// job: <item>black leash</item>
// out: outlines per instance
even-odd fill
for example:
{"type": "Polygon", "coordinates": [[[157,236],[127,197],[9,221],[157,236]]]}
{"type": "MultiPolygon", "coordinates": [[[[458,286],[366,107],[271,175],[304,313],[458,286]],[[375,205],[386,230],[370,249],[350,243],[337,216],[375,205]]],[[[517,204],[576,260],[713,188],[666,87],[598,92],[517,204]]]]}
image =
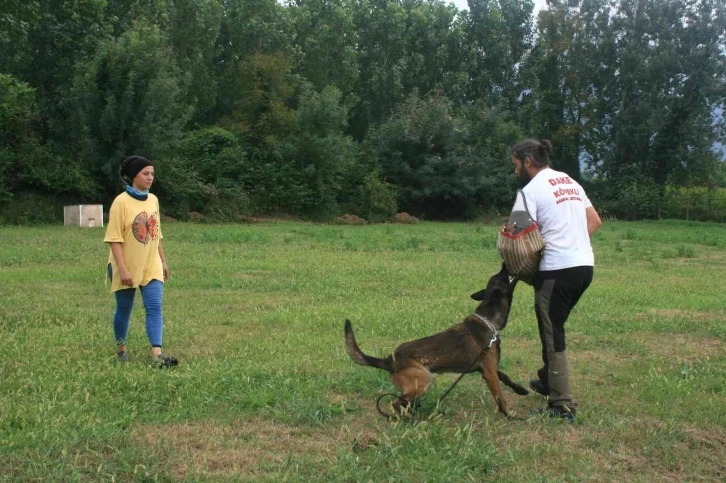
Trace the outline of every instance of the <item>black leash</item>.
{"type": "Polygon", "coordinates": [[[453,389],[460,381],[463,377],[469,373],[470,369],[472,369],[475,364],[488,348],[482,351],[472,362],[467,369],[467,371],[462,373],[452,384],[444,393],[444,394],[439,397],[436,404],[440,404],[444,399],[453,389]]]}

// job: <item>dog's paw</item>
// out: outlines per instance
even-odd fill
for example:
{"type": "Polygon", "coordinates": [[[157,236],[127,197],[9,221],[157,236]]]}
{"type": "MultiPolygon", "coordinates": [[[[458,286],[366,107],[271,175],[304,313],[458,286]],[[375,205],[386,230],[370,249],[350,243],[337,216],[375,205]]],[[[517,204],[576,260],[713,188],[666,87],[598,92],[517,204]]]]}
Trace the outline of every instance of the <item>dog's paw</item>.
{"type": "Polygon", "coordinates": [[[521,421],[527,419],[521,416],[517,415],[516,411],[512,410],[509,410],[505,415],[505,416],[508,420],[521,421]]]}

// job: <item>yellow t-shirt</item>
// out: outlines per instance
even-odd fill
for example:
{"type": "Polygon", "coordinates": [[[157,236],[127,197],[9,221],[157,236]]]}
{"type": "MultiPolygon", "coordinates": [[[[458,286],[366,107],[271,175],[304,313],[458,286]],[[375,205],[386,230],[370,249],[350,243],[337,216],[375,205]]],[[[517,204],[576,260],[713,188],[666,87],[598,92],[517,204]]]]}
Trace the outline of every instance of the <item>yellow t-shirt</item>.
{"type": "MultiPolygon", "coordinates": [[[[158,250],[160,241],[162,238],[158,198],[150,193],[145,201],[139,201],[124,192],[117,196],[111,206],[104,243],[117,242],[122,243],[122,248],[125,264],[133,279],[133,287],[144,286],[154,279],[164,282],[162,262],[158,250]]],[[[118,267],[112,253],[109,248],[109,263],[112,269],[112,277],[111,292],[131,287],[121,285],[121,279],[118,273],[118,267]]]]}

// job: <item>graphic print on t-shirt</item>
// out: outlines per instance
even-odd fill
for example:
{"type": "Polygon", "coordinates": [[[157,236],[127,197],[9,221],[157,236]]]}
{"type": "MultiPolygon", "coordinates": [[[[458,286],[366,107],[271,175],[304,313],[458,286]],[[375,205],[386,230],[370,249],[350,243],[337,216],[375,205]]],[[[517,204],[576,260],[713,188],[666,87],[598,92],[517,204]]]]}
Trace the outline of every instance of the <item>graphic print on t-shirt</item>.
{"type": "MultiPolygon", "coordinates": [[[[577,188],[559,187],[561,188],[555,190],[553,194],[557,200],[558,205],[566,201],[583,201],[577,188]]],[[[575,184],[569,176],[562,177],[552,178],[548,179],[549,184],[554,187],[560,185],[575,184]]]]}
{"type": "Polygon", "coordinates": [[[158,238],[158,216],[156,212],[149,215],[144,210],[136,216],[132,225],[133,234],[137,241],[145,245],[151,240],[154,240],[158,238]]]}

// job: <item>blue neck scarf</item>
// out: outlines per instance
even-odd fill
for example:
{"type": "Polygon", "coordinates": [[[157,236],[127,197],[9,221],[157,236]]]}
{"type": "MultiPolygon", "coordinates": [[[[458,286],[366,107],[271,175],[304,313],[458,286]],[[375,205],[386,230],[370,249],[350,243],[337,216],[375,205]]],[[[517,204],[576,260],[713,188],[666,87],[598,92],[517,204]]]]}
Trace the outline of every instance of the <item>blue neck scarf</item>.
{"type": "Polygon", "coordinates": [[[128,194],[133,198],[141,201],[145,201],[148,197],[149,192],[148,190],[142,191],[137,190],[130,185],[126,185],[125,189],[127,194],[128,194]]]}

